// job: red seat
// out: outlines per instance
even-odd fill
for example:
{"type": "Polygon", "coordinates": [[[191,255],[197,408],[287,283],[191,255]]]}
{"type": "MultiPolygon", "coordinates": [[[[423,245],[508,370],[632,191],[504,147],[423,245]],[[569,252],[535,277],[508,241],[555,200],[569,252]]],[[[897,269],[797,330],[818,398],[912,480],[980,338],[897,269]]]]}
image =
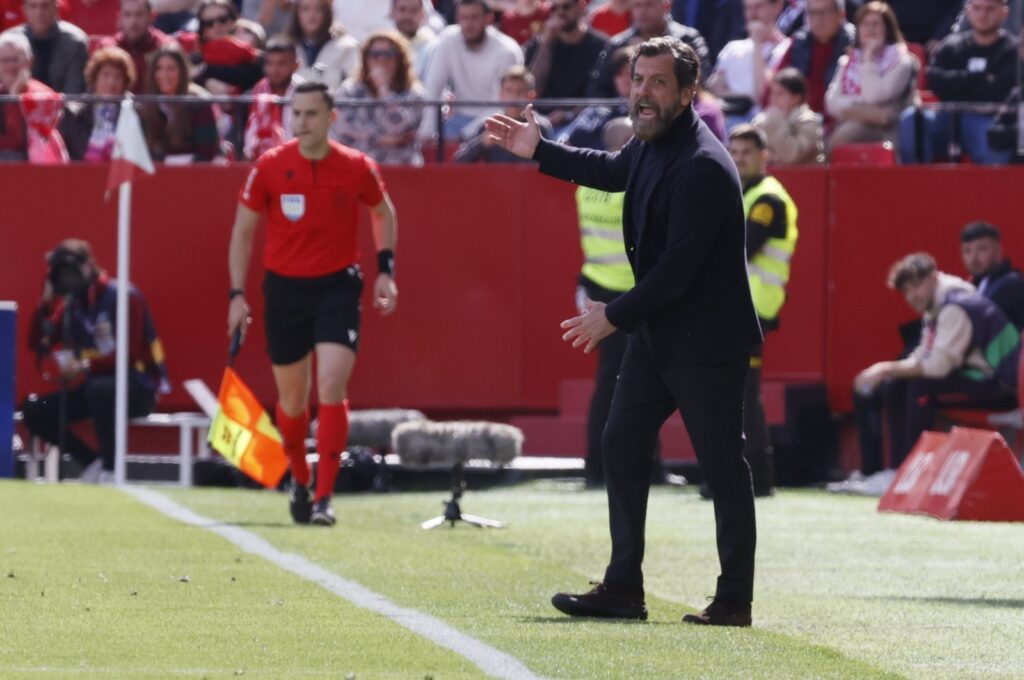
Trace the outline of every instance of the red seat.
{"type": "Polygon", "coordinates": [[[895,153],[891,142],[883,143],[857,144],[849,144],[838,146],[832,149],[830,163],[834,165],[848,165],[883,167],[891,167],[895,165],[895,153]]]}

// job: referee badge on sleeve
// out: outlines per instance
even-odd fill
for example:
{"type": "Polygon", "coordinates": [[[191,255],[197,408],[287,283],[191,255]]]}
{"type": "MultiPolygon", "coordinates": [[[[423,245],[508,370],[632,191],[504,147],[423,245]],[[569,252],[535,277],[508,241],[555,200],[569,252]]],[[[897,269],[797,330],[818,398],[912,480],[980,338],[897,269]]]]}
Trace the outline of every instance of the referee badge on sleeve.
{"type": "Polygon", "coordinates": [[[282,214],[290,221],[296,222],[304,216],[305,212],[305,196],[302,194],[282,194],[280,198],[282,214]]]}

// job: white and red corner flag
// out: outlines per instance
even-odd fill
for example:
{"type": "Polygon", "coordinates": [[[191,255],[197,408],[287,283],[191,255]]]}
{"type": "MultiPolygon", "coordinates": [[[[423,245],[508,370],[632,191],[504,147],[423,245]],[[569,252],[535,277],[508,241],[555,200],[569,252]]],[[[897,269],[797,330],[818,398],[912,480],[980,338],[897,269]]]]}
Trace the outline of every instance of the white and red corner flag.
{"type": "Polygon", "coordinates": [[[140,121],[131,98],[127,96],[122,102],[115,133],[115,144],[107,184],[107,193],[117,188],[124,182],[133,182],[136,172],[140,169],[148,174],[154,174],[155,170],[142,130],[140,121]]]}

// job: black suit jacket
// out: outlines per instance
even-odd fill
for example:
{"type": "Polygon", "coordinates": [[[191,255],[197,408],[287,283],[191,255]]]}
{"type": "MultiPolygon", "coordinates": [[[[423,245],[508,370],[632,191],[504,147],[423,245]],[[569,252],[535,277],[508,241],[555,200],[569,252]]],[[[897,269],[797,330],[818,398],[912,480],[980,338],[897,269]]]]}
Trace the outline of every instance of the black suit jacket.
{"type": "Polygon", "coordinates": [[[542,140],[534,155],[543,173],[605,191],[626,191],[623,219],[625,246],[636,280],[636,286],[606,307],[609,322],[628,332],[638,332],[650,346],[659,367],[715,363],[747,355],[762,338],[752,301],[746,272],[745,223],[740,179],[728,152],[690,108],[683,112],[662,137],[648,144],[634,138],[617,153],[572,148],[542,140]],[[640,187],[635,181],[640,165],[651,163],[651,181],[640,187]],[[638,207],[639,224],[634,224],[634,206],[638,207]]]}

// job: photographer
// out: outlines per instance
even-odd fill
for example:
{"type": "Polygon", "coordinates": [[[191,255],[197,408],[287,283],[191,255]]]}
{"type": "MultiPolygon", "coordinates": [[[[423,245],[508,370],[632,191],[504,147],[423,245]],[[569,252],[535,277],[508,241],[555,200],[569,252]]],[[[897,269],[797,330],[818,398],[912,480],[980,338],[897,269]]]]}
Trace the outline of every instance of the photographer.
{"type": "MultiPolygon", "coordinates": [[[[43,360],[50,357],[61,382],[61,389],[44,395],[30,395],[23,404],[24,424],[31,433],[51,443],[60,444],[63,429],[63,449],[83,467],[81,480],[95,482],[111,479],[114,465],[116,312],[117,281],[109,277],[94,260],[88,242],[68,238],[47,255],[48,271],[41,299],[31,322],[30,347],[38,356],[37,366],[44,367],[43,360]],[[98,452],[65,427],[87,419],[92,419],[99,447],[98,452]],[[65,394],[63,423],[61,416],[61,393],[65,394]]],[[[135,417],[145,416],[153,409],[158,392],[166,391],[166,376],[163,363],[163,350],[147,306],[141,294],[133,287],[129,294],[129,340],[128,416],[135,417]]]]}

